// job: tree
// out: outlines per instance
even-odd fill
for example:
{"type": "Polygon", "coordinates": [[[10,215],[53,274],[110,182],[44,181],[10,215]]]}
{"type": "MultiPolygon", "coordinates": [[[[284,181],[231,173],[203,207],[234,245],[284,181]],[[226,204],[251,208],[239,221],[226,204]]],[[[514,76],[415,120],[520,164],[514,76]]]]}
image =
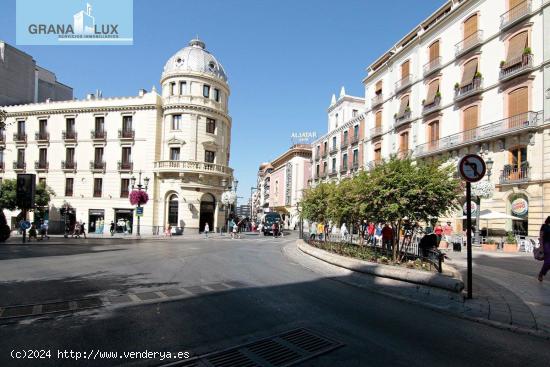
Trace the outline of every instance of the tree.
{"type": "MultiPolygon", "coordinates": [[[[18,209],[17,205],[16,196],[16,179],[7,179],[2,182],[0,193],[0,208],[10,210],[14,210],[18,209]]],[[[48,207],[51,197],[55,195],[54,191],[50,188],[43,184],[36,185],[35,196],[35,208],[40,211],[40,208],[48,207]]]]}
{"type": "Polygon", "coordinates": [[[313,221],[323,221],[328,218],[327,209],[327,203],[329,195],[331,195],[336,185],[329,183],[322,183],[314,188],[310,188],[304,191],[304,194],[301,203],[303,217],[313,221]]]}

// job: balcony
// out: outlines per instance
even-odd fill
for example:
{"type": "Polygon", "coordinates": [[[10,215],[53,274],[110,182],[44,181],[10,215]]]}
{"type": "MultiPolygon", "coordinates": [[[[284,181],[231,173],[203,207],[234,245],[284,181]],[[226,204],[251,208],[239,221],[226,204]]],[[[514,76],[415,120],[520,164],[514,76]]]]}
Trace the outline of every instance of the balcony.
{"type": "Polygon", "coordinates": [[[320,160],[320,154],[321,153],[317,152],[315,154],[315,159],[316,161],[320,160]]]}
{"type": "Polygon", "coordinates": [[[371,99],[371,108],[373,108],[383,103],[383,100],[384,98],[382,93],[379,94],[375,95],[376,96],[371,99]]]}
{"type": "Polygon", "coordinates": [[[131,129],[119,129],[118,132],[118,138],[122,140],[133,140],[135,136],[135,131],[131,129]]]}
{"type": "Polygon", "coordinates": [[[0,161],[0,172],[4,172],[5,168],[5,165],[3,161],[0,161]]]}
{"type": "Polygon", "coordinates": [[[338,149],[338,147],[337,146],[333,146],[333,148],[332,146],[329,152],[330,155],[335,154],[337,153],[338,149]]]}
{"type": "Polygon", "coordinates": [[[336,176],[338,172],[334,167],[333,169],[331,169],[328,175],[331,177],[336,176]]]}
{"type": "Polygon", "coordinates": [[[455,45],[455,57],[458,57],[475,48],[480,45],[483,41],[483,30],[478,30],[460,42],[455,45]]]}
{"type": "Polygon", "coordinates": [[[46,161],[35,161],[35,171],[40,172],[44,172],[48,171],[49,165],[50,164],[46,161]]]}
{"type": "Polygon", "coordinates": [[[442,152],[463,147],[472,144],[490,140],[536,129],[542,117],[542,113],[532,112],[533,111],[521,114],[479,126],[473,129],[468,130],[433,141],[418,145],[415,150],[415,155],[420,157],[431,155],[442,152]]]}
{"type": "Polygon", "coordinates": [[[519,167],[517,166],[505,165],[503,171],[502,169],[499,177],[499,181],[501,185],[512,184],[517,184],[530,181],[530,168],[528,162],[523,162],[526,163],[519,167]]]}
{"type": "Polygon", "coordinates": [[[483,90],[483,78],[479,77],[474,78],[472,82],[462,87],[456,88],[455,91],[454,102],[458,102],[479,93],[483,90]]]}
{"type": "Polygon", "coordinates": [[[354,162],[353,164],[352,162],[351,168],[351,172],[355,172],[359,170],[359,166],[358,162],[354,162]]]}
{"type": "Polygon", "coordinates": [[[77,163],[74,161],[61,161],[61,169],[66,172],[76,172],[77,167],[77,163]]]}
{"type": "Polygon", "coordinates": [[[90,170],[93,172],[100,173],[104,173],[106,169],[106,162],[102,161],[90,161],[90,170]]]}
{"type": "Polygon", "coordinates": [[[106,132],[103,130],[91,130],[91,139],[94,141],[106,141],[106,132]]]}
{"type": "Polygon", "coordinates": [[[396,129],[401,126],[411,121],[411,111],[409,110],[404,112],[404,114],[400,116],[397,115],[395,116],[394,129],[396,129]]]}
{"type": "Polygon", "coordinates": [[[373,139],[377,137],[382,135],[383,133],[381,125],[380,127],[375,127],[370,129],[370,135],[371,139],[373,139]]]}
{"type": "Polygon", "coordinates": [[[49,133],[44,131],[40,132],[35,133],[35,139],[37,143],[48,143],[49,141],[49,133]]]}
{"type": "Polygon", "coordinates": [[[212,174],[230,176],[233,174],[233,170],[229,167],[222,165],[206,162],[188,161],[166,160],[161,161],[155,161],[154,166],[155,171],[159,173],[170,172],[176,172],[180,173],[185,172],[193,173],[212,174]]]}
{"type": "Polygon", "coordinates": [[[396,94],[405,89],[412,84],[413,79],[413,75],[411,74],[410,74],[406,76],[402,78],[402,79],[395,83],[395,92],[396,94]]]}
{"type": "Polygon", "coordinates": [[[17,172],[25,172],[26,168],[26,163],[21,161],[14,161],[13,164],[13,170],[17,172]]]}
{"type": "Polygon", "coordinates": [[[343,138],[341,145],[341,149],[343,150],[348,147],[349,143],[349,139],[345,138],[344,140],[343,138]]]}
{"type": "Polygon", "coordinates": [[[434,112],[439,111],[441,108],[441,98],[440,96],[436,96],[433,102],[429,104],[424,104],[423,107],[422,115],[427,115],[434,112]]]}
{"type": "Polygon", "coordinates": [[[441,69],[442,65],[442,57],[440,56],[430,61],[423,66],[423,76],[425,77],[440,69],[441,69]]]}
{"type": "Polygon", "coordinates": [[[62,134],[62,139],[66,142],[76,142],[77,138],[77,132],[75,131],[70,130],[68,131],[63,131],[62,134]]]}
{"type": "Polygon", "coordinates": [[[0,130],[0,144],[4,144],[6,143],[5,132],[6,131],[0,130]]]}
{"type": "Polygon", "coordinates": [[[518,76],[529,72],[533,70],[533,54],[525,54],[520,57],[510,61],[502,63],[499,76],[499,80],[502,82],[506,81],[518,76]]]}
{"type": "Polygon", "coordinates": [[[118,171],[121,172],[131,172],[133,169],[133,162],[122,161],[118,161],[118,171]]]}
{"type": "Polygon", "coordinates": [[[13,133],[13,141],[18,144],[25,143],[27,142],[27,137],[26,133],[23,132],[13,133]]]}
{"type": "Polygon", "coordinates": [[[351,145],[354,145],[358,143],[359,141],[359,137],[358,135],[354,135],[353,137],[352,135],[351,141],[351,145]]]}
{"type": "Polygon", "coordinates": [[[406,148],[408,149],[399,149],[396,154],[398,158],[403,159],[412,156],[413,151],[414,150],[406,148]]]}
{"type": "Polygon", "coordinates": [[[321,157],[323,158],[326,158],[327,156],[327,149],[326,149],[321,153],[321,157]]]}
{"type": "Polygon", "coordinates": [[[343,165],[340,169],[340,173],[342,174],[346,174],[348,170],[348,166],[347,165],[343,165]]]}
{"type": "Polygon", "coordinates": [[[501,15],[500,30],[502,31],[507,29],[511,27],[522,20],[526,18],[531,14],[531,10],[532,2],[531,0],[526,0],[519,4],[514,7],[505,13],[501,15]]]}

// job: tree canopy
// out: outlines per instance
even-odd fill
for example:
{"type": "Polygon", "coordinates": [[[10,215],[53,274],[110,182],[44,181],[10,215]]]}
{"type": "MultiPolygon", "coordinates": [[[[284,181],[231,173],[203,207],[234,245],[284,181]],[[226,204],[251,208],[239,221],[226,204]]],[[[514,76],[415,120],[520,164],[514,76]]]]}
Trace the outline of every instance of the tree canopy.
{"type": "MultiPolygon", "coordinates": [[[[17,210],[16,191],[16,179],[5,179],[2,183],[0,187],[0,208],[11,210],[17,210]]],[[[49,204],[51,197],[56,195],[50,188],[43,184],[37,184],[35,192],[35,204],[36,208],[45,207],[49,204]]]]}

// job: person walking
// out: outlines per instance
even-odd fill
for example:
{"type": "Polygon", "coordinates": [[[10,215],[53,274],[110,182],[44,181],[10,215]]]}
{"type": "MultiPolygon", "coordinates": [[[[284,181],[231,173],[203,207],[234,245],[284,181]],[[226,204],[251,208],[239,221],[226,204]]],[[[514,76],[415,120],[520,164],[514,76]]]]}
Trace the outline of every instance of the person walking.
{"type": "Polygon", "coordinates": [[[344,241],[348,240],[347,239],[348,234],[348,230],[346,225],[345,222],[341,224],[340,233],[344,241]]]}
{"type": "Polygon", "coordinates": [[[544,277],[550,269],[550,216],[548,216],[543,224],[540,229],[539,238],[539,246],[542,246],[544,255],[544,261],[541,269],[538,276],[538,280],[542,282],[544,277]]]}
{"type": "Polygon", "coordinates": [[[372,244],[374,240],[375,228],[375,226],[373,222],[370,222],[368,225],[367,231],[368,233],[368,237],[367,241],[372,244]]]}
{"type": "Polygon", "coordinates": [[[80,231],[82,234],[85,240],[87,237],[86,238],[85,222],[81,222],[80,227],[80,231]]]}
{"type": "Polygon", "coordinates": [[[114,236],[115,230],[115,225],[114,221],[111,221],[110,226],[110,232],[111,236],[114,236]]]}
{"type": "Polygon", "coordinates": [[[321,242],[323,239],[324,229],[324,225],[322,221],[317,224],[317,230],[318,238],[321,242]]]}
{"type": "Polygon", "coordinates": [[[382,246],[384,250],[391,251],[392,249],[393,234],[393,230],[389,225],[389,223],[385,223],[384,227],[382,229],[382,246]]]}
{"type": "Polygon", "coordinates": [[[37,242],[38,240],[36,227],[34,223],[32,223],[30,228],[29,231],[29,236],[28,241],[31,242],[31,239],[34,238],[37,242]]]}
{"type": "Polygon", "coordinates": [[[209,230],[210,230],[208,222],[206,222],[204,228],[205,239],[208,239],[209,230]]]}
{"type": "Polygon", "coordinates": [[[374,238],[373,245],[376,246],[381,246],[382,238],[382,228],[383,228],[381,223],[379,223],[376,225],[374,238]]]}
{"type": "Polygon", "coordinates": [[[443,227],[442,227],[440,222],[438,222],[434,229],[433,233],[437,236],[437,247],[439,247],[440,242],[442,238],[443,232],[443,227]]]}
{"type": "Polygon", "coordinates": [[[316,240],[317,232],[317,223],[314,221],[313,221],[310,226],[310,240],[316,240]]]}
{"type": "Polygon", "coordinates": [[[125,224],[126,232],[127,234],[131,234],[131,225],[129,220],[127,220],[126,222],[125,220],[125,224]]]}

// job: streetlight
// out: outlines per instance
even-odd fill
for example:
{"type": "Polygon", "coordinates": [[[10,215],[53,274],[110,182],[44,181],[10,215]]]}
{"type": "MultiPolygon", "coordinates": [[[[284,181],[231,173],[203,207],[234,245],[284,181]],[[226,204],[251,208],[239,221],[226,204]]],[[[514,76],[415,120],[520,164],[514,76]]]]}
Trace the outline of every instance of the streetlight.
{"type": "Polygon", "coordinates": [[[256,187],[251,187],[250,190],[251,190],[250,199],[250,217],[251,221],[255,216],[254,217],[253,202],[253,193],[256,189],[257,192],[258,188],[256,187]]]}
{"type": "Polygon", "coordinates": [[[300,207],[300,203],[298,202],[296,202],[296,210],[299,217],[299,238],[302,239],[303,239],[303,219],[301,213],[300,207]]]}
{"type": "MultiPolygon", "coordinates": [[[[236,192],[233,191],[231,186],[228,186],[226,192],[225,190],[222,194],[221,201],[224,206],[225,210],[224,209],[225,215],[225,224],[227,227],[227,231],[229,231],[229,226],[227,226],[228,219],[228,215],[227,212],[231,205],[235,202],[236,198],[236,192]]],[[[227,184],[227,180],[223,179],[222,180],[222,185],[225,187],[227,184]]]]}
{"type": "Polygon", "coordinates": [[[490,157],[486,160],[485,164],[486,162],[487,173],[487,177],[488,181],[490,181],[490,177],[492,172],[492,169],[494,162],[490,157]]]}
{"type": "MultiPolygon", "coordinates": [[[[477,183],[476,188],[476,203],[477,207],[476,212],[476,226],[474,235],[475,237],[475,242],[479,245],[481,244],[480,237],[480,222],[481,200],[482,197],[479,192],[479,187],[484,185],[491,186],[490,179],[492,173],[492,169],[495,162],[489,157],[485,162],[486,166],[486,171],[487,181],[477,183]]],[[[485,199],[488,197],[484,197],[485,199]]]]}
{"type": "MultiPolygon", "coordinates": [[[[136,188],[140,193],[143,189],[146,193],[148,186],[150,178],[146,177],[143,179],[144,184],[142,184],[142,171],[139,171],[139,177],[137,185],[136,183],[136,179],[133,175],[130,179],[131,186],[132,190],[136,190],[136,188]]],[[[136,209],[136,214],[138,222],[137,225],[137,235],[139,238],[140,234],[140,220],[142,213],[140,209],[138,208],[141,208],[141,201],[138,201],[137,204],[138,209],[136,209]]]]}

